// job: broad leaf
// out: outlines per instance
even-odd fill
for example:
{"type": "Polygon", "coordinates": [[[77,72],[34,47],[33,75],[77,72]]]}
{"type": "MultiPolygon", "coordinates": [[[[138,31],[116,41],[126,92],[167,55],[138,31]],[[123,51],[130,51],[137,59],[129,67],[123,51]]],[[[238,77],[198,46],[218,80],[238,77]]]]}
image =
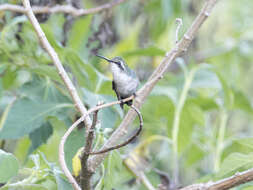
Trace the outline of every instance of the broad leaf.
{"type": "Polygon", "coordinates": [[[15,101],[10,109],[1,129],[0,130],[0,139],[16,139],[30,133],[44,124],[49,116],[57,116],[61,119],[64,120],[69,116],[65,114],[68,109],[73,107],[68,98],[60,93],[53,85],[52,83],[44,82],[45,81],[34,80],[34,81],[25,85],[20,91],[24,97],[19,98],[15,101]]]}
{"type": "Polygon", "coordinates": [[[0,150],[0,183],[2,183],[6,182],[13,177],[18,174],[19,165],[18,161],[14,155],[10,153],[5,152],[2,150],[0,150]]]}
{"type": "Polygon", "coordinates": [[[72,171],[72,159],[74,156],[78,151],[80,147],[84,146],[85,142],[85,130],[84,128],[80,129],[82,130],[78,129],[77,130],[72,132],[68,138],[65,144],[64,150],[65,154],[66,163],[70,171],[72,171]]]}
{"type": "Polygon", "coordinates": [[[233,172],[237,172],[243,170],[241,169],[246,169],[253,166],[253,154],[248,154],[248,155],[235,152],[235,153],[230,154],[229,156],[225,158],[221,166],[221,168],[218,174],[217,175],[218,177],[222,177],[232,173],[233,172]]]}
{"type": "Polygon", "coordinates": [[[30,133],[29,136],[30,139],[32,144],[31,145],[29,149],[28,154],[30,154],[35,150],[41,145],[44,143],[46,143],[49,137],[52,135],[53,131],[51,124],[48,122],[42,125],[42,126],[35,130],[30,133]]]}

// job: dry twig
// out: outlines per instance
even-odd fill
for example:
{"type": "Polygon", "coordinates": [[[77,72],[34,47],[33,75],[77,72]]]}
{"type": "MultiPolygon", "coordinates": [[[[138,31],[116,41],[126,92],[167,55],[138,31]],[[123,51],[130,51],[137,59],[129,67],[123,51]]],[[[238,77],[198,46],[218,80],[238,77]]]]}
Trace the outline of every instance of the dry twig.
{"type": "Polygon", "coordinates": [[[177,18],[176,21],[176,26],[177,24],[175,35],[175,43],[177,44],[179,40],[178,35],[179,35],[179,31],[181,27],[183,24],[183,22],[181,18],[177,18]]]}
{"type": "Polygon", "coordinates": [[[206,183],[189,185],[189,186],[179,189],[182,190],[226,190],[248,182],[253,180],[253,168],[243,172],[239,172],[230,177],[220,180],[216,182],[210,182],[206,183]]]}
{"type": "MultiPolygon", "coordinates": [[[[78,9],[70,5],[57,5],[53,7],[48,7],[34,6],[33,5],[32,10],[34,14],[51,13],[65,13],[70,14],[75,17],[91,14],[94,14],[105,10],[110,9],[115,6],[127,0],[115,0],[113,1],[94,8],[86,9],[78,9]]],[[[0,5],[0,11],[10,11],[17,12],[21,13],[26,14],[26,8],[23,7],[18,5],[5,4],[1,4],[3,5],[0,5]]]]}

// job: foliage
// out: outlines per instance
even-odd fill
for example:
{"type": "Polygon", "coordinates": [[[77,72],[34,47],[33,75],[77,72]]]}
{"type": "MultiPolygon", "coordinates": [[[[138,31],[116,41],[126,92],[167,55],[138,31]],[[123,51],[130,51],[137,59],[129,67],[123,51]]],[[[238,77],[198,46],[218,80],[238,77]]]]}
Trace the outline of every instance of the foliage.
{"type": "MultiPolygon", "coordinates": [[[[143,173],[155,188],[160,182],[159,175],[154,172],[154,167],[162,170],[173,177],[175,165],[179,166],[180,183],[184,185],[199,181],[218,180],[249,168],[253,167],[253,138],[252,124],[253,108],[251,103],[253,94],[252,79],[253,65],[252,32],[253,26],[250,20],[252,16],[253,2],[249,0],[236,1],[220,1],[211,16],[201,29],[199,34],[186,55],[176,60],[170,70],[158,84],[147,99],[141,110],[144,120],[144,130],[135,143],[111,153],[100,167],[93,178],[96,190],[127,189],[145,189],[144,185],[135,181],[136,175],[133,168],[143,173]],[[137,158],[133,162],[130,158],[137,158]]],[[[0,183],[6,183],[1,189],[72,189],[59,168],[58,159],[58,146],[60,139],[66,130],[80,115],[75,109],[70,96],[50,58],[40,45],[34,30],[25,16],[9,12],[0,12],[0,141],[2,150],[0,150],[0,183]]],[[[111,88],[111,75],[107,66],[92,54],[97,47],[100,54],[110,57],[122,55],[130,67],[135,69],[143,85],[154,69],[161,61],[165,53],[175,45],[175,18],[182,17],[184,24],[180,31],[179,36],[189,27],[200,7],[197,1],[159,0],[127,1],[111,10],[111,16],[104,13],[75,18],[69,30],[65,31],[64,26],[68,17],[63,14],[51,14],[41,25],[48,39],[57,52],[66,70],[77,88],[82,100],[87,108],[94,107],[99,101],[110,102],[117,99],[111,88]],[[106,24],[107,30],[100,29],[106,24]]],[[[96,137],[94,147],[99,148],[117,127],[126,112],[121,110],[119,105],[102,110],[99,114],[100,123],[96,128],[96,137]]],[[[65,147],[66,161],[69,168],[72,172],[72,158],[84,144],[84,129],[82,125],[70,135],[65,147]]],[[[236,189],[253,189],[252,182],[236,189]]],[[[92,1],[83,1],[94,8],[96,3],[92,1]]],[[[5,2],[16,3],[16,1],[0,0],[0,4],[5,2]]],[[[132,127],[138,127],[136,122],[132,127]]]]}

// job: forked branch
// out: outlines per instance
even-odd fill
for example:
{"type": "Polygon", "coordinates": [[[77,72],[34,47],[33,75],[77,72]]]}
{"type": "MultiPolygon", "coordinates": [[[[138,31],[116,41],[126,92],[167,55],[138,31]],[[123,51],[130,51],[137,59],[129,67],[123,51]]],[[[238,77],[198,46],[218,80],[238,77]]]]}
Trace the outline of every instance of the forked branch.
{"type": "MultiPolygon", "coordinates": [[[[60,165],[64,173],[75,190],[81,190],[81,189],[74,178],[71,173],[68,169],[65,161],[65,157],[64,146],[66,141],[68,137],[75,128],[90,114],[101,109],[112,106],[118,104],[122,103],[123,102],[121,101],[126,102],[133,99],[134,97],[135,96],[130,96],[132,97],[129,97],[120,101],[117,101],[101,105],[95,107],[88,110],[86,114],[80,117],[66,132],[61,139],[59,147],[59,159],[60,165]]],[[[94,172],[88,168],[87,170],[91,173],[94,172]]]]}
{"type": "Polygon", "coordinates": [[[107,148],[97,151],[91,152],[88,154],[92,155],[105,153],[113,150],[118,149],[124,146],[125,146],[133,141],[140,133],[142,129],[143,125],[143,120],[142,116],[140,112],[135,106],[131,105],[130,107],[136,112],[139,118],[139,128],[135,133],[134,135],[133,135],[128,139],[124,142],[118,145],[117,145],[107,148]]]}

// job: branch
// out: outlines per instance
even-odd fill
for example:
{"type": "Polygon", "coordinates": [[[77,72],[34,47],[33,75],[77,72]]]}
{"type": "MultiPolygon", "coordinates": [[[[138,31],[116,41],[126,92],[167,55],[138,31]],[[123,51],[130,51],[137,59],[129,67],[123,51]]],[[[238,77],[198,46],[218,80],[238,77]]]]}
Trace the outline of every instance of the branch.
{"type": "Polygon", "coordinates": [[[124,142],[118,145],[116,145],[112,147],[106,148],[102,150],[93,152],[88,153],[91,155],[92,155],[105,153],[113,150],[118,149],[124,146],[125,146],[133,141],[140,133],[142,129],[143,125],[143,120],[142,116],[140,112],[137,108],[132,105],[130,107],[136,112],[139,118],[139,123],[140,121],[139,128],[134,135],[124,142]]]}
{"type": "MultiPolygon", "coordinates": [[[[204,4],[202,9],[199,14],[195,19],[192,24],[183,37],[169,53],[167,53],[164,59],[156,69],[151,76],[144,86],[137,92],[137,96],[135,99],[134,105],[139,109],[144,102],[146,98],[150,93],[154,87],[161,78],[166,71],[169,66],[175,59],[177,57],[181,54],[186,51],[201,26],[211,13],[212,9],[217,2],[217,0],[206,0],[205,4],[204,4]]],[[[127,114],[122,122],[115,132],[111,136],[102,148],[112,146],[116,144],[119,139],[122,139],[125,134],[124,131],[127,131],[128,126],[129,126],[136,116],[135,112],[131,109],[127,114]]],[[[90,161],[89,167],[93,172],[99,166],[106,156],[106,154],[101,154],[93,157],[90,161]]]]}
{"type": "MultiPolygon", "coordinates": [[[[57,5],[53,7],[38,6],[34,6],[33,5],[32,10],[34,14],[51,13],[65,13],[70,14],[75,17],[91,14],[94,14],[105,10],[110,9],[115,6],[127,0],[114,0],[110,2],[94,8],[86,9],[78,9],[70,5],[57,5]]],[[[6,4],[2,4],[1,6],[0,4],[0,12],[3,11],[10,11],[17,12],[21,13],[26,14],[26,10],[24,7],[17,5],[6,4]]]]}
{"type": "Polygon", "coordinates": [[[96,125],[97,119],[97,114],[99,110],[116,104],[120,104],[122,101],[125,102],[129,101],[129,100],[133,99],[134,95],[130,97],[125,99],[121,101],[117,101],[109,103],[103,105],[99,105],[92,109],[88,110],[87,114],[86,114],[77,120],[68,130],[64,135],[62,138],[59,148],[59,153],[60,163],[63,170],[66,176],[68,177],[69,181],[75,181],[75,180],[72,176],[72,175],[67,168],[65,161],[64,150],[64,145],[68,137],[71,133],[83,120],[86,117],[93,112],[94,112],[93,120],[92,125],[89,130],[89,134],[88,134],[85,147],[81,157],[81,164],[82,168],[81,173],[81,183],[82,189],[86,189],[87,190],[91,189],[90,179],[92,175],[94,172],[89,170],[88,166],[88,162],[89,155],[100,154],[108,152],[122,147],[125,146],[134,140],[140,133],[142,129],[143,123],[143,119],[141,114],[139,110],[132,105],[131,107],[138,115],[140,123],[138,131],[131,137],[127,140],[121,144],[98,151],[93,152],[91,151],[92,147],[92,144],[94,136],[94,129],[96,125]]]}
{"type": "MultiPolygon", "coordinates": [[[[93,112],[94,112],[101,109],[112,106],[113,105],[119,104],[123,102],[126,102],[133,99],[134,97],[135,96],[130,96],[132,97],[129,97],[120,101],[117,101],[109,103],[94,107],[87,111],[87,113],[85,114],[76,121],[66,132],[61,139],[59,146],[59,162],[62,169],[68,180],[72,185],[75,190],[81,190],[81,189],[74,178],[69,170],[68,169],[65,160],[64,146],[66,141],[68,137],[71,133],[78,125],[80,123],[85,120],[86,117],[93,112]]],[[[89,167],[88,170],[88,171],[93,172],[89,167]]]]}
{"type": "Polygon", "coordinates": [[[92,124],[89,130],[88,136],[87,136],[86,140],[86,144],[83,152],[81,156],[81,172],[80,177],[81,185],[82,189],[89,190],[91,189],[91,178],[93,173],[89,171],[88,166],[88,162],[87,161],[89,157],[89,153],[91,152],[92,148],[92,146],[94,138],[94,130],[97,123],[97,117],[99,109],[94,112],[92,124]]]}
{"type": "Polygon", "coordinates": [[[253,180],[253,167],[252,169],[246,170],[247,171],[237,173],[230,177],[220,180],[216,182],[211,182],[199,184],[195,184],[179,189],[182,190],[226,190],[248,182],[253,180]]]}
{"type": "MultiPolygon", "coordinates": [[[[53,61],[53,62],[56,67],[70,94],[76,107],[81,113],[82,115],[86,114],[87,111],[82,102],[74,86],[61,63],[61,62],[57,54],[53,48],[48,41],[45,35],[32,11],[29,0],[23,0],[23,2],[25,13],[29,19],[34,28],[39,39],[41,43],[41,44],[47,52],[53,61]]],[[[85,126],[87,126],[86,131],[91,125],[91,119],[88,117],[84,120],[85,126]]]]}

